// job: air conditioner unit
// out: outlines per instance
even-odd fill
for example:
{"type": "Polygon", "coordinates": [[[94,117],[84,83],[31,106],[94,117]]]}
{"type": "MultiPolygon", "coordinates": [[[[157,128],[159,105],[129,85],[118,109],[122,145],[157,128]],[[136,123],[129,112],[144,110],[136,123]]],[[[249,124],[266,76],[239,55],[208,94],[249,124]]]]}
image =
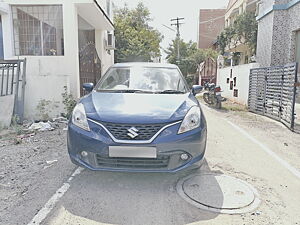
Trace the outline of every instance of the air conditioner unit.
{"type": "Polygon", "coordinates": [[[113,34],[109,33],[107,34],[106,47],[107,50],[111,50],[115,49],[115,39],[113,34]]]}

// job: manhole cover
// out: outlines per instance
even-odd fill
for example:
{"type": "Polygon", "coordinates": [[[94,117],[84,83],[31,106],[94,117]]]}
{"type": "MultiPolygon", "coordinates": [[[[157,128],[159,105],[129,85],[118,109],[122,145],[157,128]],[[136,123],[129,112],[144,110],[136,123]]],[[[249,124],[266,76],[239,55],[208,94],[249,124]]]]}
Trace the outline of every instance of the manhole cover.
{"type": "Polygon", "coordinates": [[[258,194],[256,190],[251,186],[245,182],[236,178],[224,175],[216,174],[200,174],[196,175],[192,175],[183,179],[178,182],[177,186],[177,190],[180,195],[187,201],[192,204],[200,208],[215,212],[235,214],[233,213],[243,213],[248,212],[253,210],[257,207],[259,203],[258,194]]]}

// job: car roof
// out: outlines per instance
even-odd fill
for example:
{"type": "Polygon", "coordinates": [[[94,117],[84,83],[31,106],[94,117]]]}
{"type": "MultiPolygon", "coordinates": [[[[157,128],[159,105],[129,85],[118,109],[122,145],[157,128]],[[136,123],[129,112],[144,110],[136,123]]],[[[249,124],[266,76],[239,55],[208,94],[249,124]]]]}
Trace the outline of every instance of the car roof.
{"type": "Polygon", "coordinates": [[[130,62],[126,63],[119,63],[115,64],[112,66],[113,68],[126,67],[132,67],[136,66],[145,67],[162,68],[172,68],[176,69],[178,68],[177,65],[173,64],[164,63],[160,63],[144,62],[130,62]]]}

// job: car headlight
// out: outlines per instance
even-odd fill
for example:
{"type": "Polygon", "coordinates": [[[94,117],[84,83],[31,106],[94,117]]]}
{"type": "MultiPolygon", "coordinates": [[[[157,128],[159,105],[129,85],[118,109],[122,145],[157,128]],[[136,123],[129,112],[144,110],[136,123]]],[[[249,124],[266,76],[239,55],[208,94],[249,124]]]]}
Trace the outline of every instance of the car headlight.
{"type": "Polygon", "coordinates": [[[200,125],[201,114],[200,109],[198,106],[194,106],[190,108],[190,109],[184,118],[178,131],[178,134],[181,134],[199,127],[200,125]]]}
{"type": "Polygon", "coordinates": [[[90,131],[89,125],[88,124],[86,115],[84,107],[85,106],[81,103],[80,103],[75,106],[75,107],[72,114],[72,123],[77,126],[85,130],[90,131]]]}

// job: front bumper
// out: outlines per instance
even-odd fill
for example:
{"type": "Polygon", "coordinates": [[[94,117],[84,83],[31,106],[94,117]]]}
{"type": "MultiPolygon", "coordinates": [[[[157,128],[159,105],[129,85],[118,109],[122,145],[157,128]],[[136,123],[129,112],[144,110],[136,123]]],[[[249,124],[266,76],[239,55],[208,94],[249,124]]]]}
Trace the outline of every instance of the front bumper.
{"type": "Polygon", "coordinates": [[[145,144],[115,143],[104,129],[100,126],[91,121],[88,121],[91,131],[89,132],[81,129],[69,122],[68,137],[68,152],[73,163],[87,168],[92,170],[109,171],[145,172],[176,172],[191,166],[197,162],[201,161],[204,156],[206,145],[206,135],[207,137],[206,123],[204,117],[203,118],[200,127],[191,131],[178,135],[177,132],[180,126],[180,123],[167,128],[158,135],[151,143],[145,144]],[[157,150],[157,158],[153,159],[129,158],[109,158],[109,146],[134,146],[155,147],[157,150]],[[184,153],[189,156],[187,160],[183,160],[179,157],[184,153]],[[82,156],[82,151],[88,152],[87,156],[82,156]]]}

